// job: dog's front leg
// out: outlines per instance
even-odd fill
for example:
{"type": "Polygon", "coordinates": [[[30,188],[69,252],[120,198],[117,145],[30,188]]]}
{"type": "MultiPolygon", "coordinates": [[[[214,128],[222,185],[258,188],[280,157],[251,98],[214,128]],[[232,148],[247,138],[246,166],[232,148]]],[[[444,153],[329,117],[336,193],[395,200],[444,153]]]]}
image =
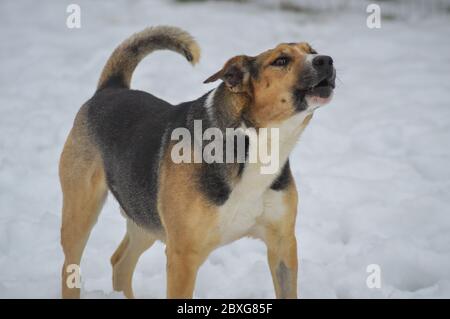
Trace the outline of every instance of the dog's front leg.
{"type": "Polygon", "coordinates": [[[197,273],[199,268],[205,259],[204,253],[200,253],[194,250],[190,247],[186,249],[181,249],[177,245],[171,246],[169,243],[166,249],[167,261],[167,298],[175,298],[179,299],[192,298],[194,290],[197,273]]]}
{"type": "Polygon", "coordinates": [[[297,258],[297,248],[295,234],[284,236],[280,234],[274,234],[268,237],[272,239],[267,240],[268,256],[268,260],[270,268],[275,289],[276,297],[284,299],[288,298],[293,299],[297,298],[297,273],[298,269],[297,258]]]}
{"type": "Polygon", "coordinates": [[[166,219],[165,224],[167,231],[166,249],[167,263],[167,298],[175,298],[179,299],[192,298],[194,291],[196,278],[198,270],[208,256],[211,251],[216,247],[218,242],[216,233],[213,231],[217,214],[213,214],[206,209],[200,209],[186,210],[182,213],[177,213],[166,219]]]}
{"type": "Polygon", "coordinates": [[[297,252],[297,245],[295,233],[295,224],[297,209],[297,194],[294,184],[290,188],[280,192],[270,191],[266,199],[264,230],[264,234],[263,239],[267,247],[268,259],[277,298],[290,299],[297,298],[297,273],[298,269],[297,252]]]}

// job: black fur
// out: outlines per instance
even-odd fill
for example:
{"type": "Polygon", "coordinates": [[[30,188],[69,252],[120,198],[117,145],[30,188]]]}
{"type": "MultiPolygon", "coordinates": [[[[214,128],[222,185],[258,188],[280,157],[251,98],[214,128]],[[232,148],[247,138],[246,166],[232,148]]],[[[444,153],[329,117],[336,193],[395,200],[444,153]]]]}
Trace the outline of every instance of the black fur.
{"type": "Polygon", "coordinates": [[[287,188],[292,181],[292,177],[290,169],[289,160],[284,164],[284,165],[279,175],[278,176],[271,185],[270,188],[273,190],[277,191],[281,191],[287,188]]]}
{"type": "Polygon", "coordinates": [[[198,185],[201,190],[207,197],[210,201],[216,205],[220,206],[224,204],[228,199],[231,192],[231,188],[228,182],[227,172],[224,164],[216,163],[202,163],[202,167],[201,171],[198,185]]]}
{"type": "Polygon", "coordinates": [[[249,59],[248,67],[250,75],[253,79],[258,79],[259,75],[259,71],[260,67],[257,63],[255,58],[250,58],[252,59],[249,59]]]}
{"type": "Polygon", "coordinates": [[[121,74],[116,74],[109,76],[109,77],[97,91],[99,91],[105,88],[127,88],[127,85],[124,79],[123,74],[119,73],[121,74]]]}
{"type": "Polygon", "coordinates": [[[284,262],[283,261],[278,264],[276,271],[276,275],[280,286],[280,298],[282,299],[287,298],[288,295],[290,290],[291,280],[291,272],[284,262]]]}
{"type": "MultiPolygon", "coordinates": [[[[187,128],[193,137],[194,120],[202,120],[202,128],[217,127],[224,132],[226,128],[235,128],[241,125],[242,119],[233,118],[229,113],[229,102],[223,82],[216,90],[213,109],[215,118],[210,118],[204,106],[208,93],[196,100],[174,106],[146,92],[120,88],[108,88],[98,91],[87,103],[87,119],[89,131],[101,154],[104,165],[108,187],[128,217],[141,226],[153,229],[160,229],[162,225],[157,208],[158,180],[161,157],[167,150],[173,129],[178,128],[187,128]]],[[[225,148],[223,163],[202,163],[197,175],[193,177],[192,186],[197,188],[212,204],[220,206],[226,202],[232,190],[230,180],[241,176],[245,169],[245,163],[225,163],[225,148]]],[[[271,186],[272,190],[283,190],[291,180],[288,162],[271,186]]],[[[245,138],[245,160],[248,155],[249,139],[245,138]]]]}
{"type": "Polygon", "coordinates": [[[297,112],[301,112],[306,110],[308,107],[305,97],[305,91],[298,89],[294,89],[292,94],[293,94],[294,101],[294,105],[297,112]]]}
{"type": "MultiPolygon", "coordinates": [[[[202,163],[201,171],[197,181],[197,185],[201,192],[213,203],[219,206],[224,204],[227,200],[232,190],[229,181],[237,169],[237,176],[241,176],[245,166],[245,162],[237,162],[237,137],[234,138],[234,163],[226,163],[226,146],[225,142],[226,138],[225,132],[227,128],[236,128],[242,123],[238,120],[237,122],[229,113],[229,102],[225,93],[225,85],[222,83],[216,90],[214,100],[214,105],[213,109],[214,115],[214,123],[212,123],[203,105],[210,91],[200,101],[198,107],[192,109],[191,115],[193,119],[202,119],[203,123],[203,131],[209,127],[217,127],[222,131],[224,139],[223,150],[223,156],[222,163],[202,163]]],[[[245,160],[248,155],[248,147],[249,139],[245,137],[245,160]]],[[[206,145],[202,144],[202,149],[206,145]]]]}
{"type": "MultiPolygon", "coordinates": [[[[161,221],[157,209],[158,178],[161,155],[166,151],[173,128],[187,128],[193,137],[194,120],[202,120],[203,130],[213,125],[208,118],[204,105],[207,94],[194,101],[186,102],[176,106],[170,104],[146,92],[119,88],[113,89],[108,88],[99,91],[87,102],[88,112],[88,124],[89,130],[101,153],[109,188],[126,214],[139,225],[153,229],[161,227],[161,221]]],[[[198,176],[194,177],[193,183],[214,205],[221,205],[227,200],[231,190],[228,182],[231,171],[238,171],[231,166],[241,164],[202,163],[202,168],[198,176]]],[[[216,125],[223,129],[232,125],[226,106],[221,104],[221,89],[218,89],[215,110],[217,117],[216,125]]]]}
{"type": "Polygon", "coordinates": [[[183,121],[187,108],[174,106],[147,93],[139,91],[124,89],[105,89],[95,94],[88,102],[88,127],[102,155],[109,188],[127,215],[138,224],[152,228],[160,228],[161,224],[156,206],[156,199],[158,187],[159,155],[167,145],[161,145],[161,141],[165,132],[169,127],[168,123],[173,127],[183,126],[183,121]]]}

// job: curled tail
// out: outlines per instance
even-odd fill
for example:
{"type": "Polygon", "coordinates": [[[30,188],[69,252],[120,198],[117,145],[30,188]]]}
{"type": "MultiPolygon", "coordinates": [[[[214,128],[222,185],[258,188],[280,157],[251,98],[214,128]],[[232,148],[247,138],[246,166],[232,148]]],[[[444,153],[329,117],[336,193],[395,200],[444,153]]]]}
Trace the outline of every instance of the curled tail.
{"type": "Polygon", "coordinates": [[[147,28],[133,35],[120,44],[114,51],[108,60],[103,70],[98,83],[97,91],[107,88],[129,88],[133,72],[140,61],[146,56],[156,50],[171,50],[181,54],[193,65],[197,63],[200,57],[200,49],[197,43],[190,34],[177,27],[165,26],[156,26],[147,28]]]}

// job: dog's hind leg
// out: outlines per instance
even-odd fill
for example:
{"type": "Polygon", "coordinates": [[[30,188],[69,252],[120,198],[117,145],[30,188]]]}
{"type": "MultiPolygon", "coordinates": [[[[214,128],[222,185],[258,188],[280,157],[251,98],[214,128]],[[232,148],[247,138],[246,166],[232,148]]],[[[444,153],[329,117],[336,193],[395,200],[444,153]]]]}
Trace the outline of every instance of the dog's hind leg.
{"type": "Polygon", "coordinates": [[[155,235],[137,226],[133,221],[127,220],[127,232],[121,243],[111,258],[111,263],[113,267],[113,289],[116,291],[122,291],[127,298],[134,298],[132,287],[132,280],[134,271],[137,263],[142,253],[152,246],[157,238],[155,235]]]}
{"type": "Polygon", "coordinates": [[[113,267],[113,287],[115,291],[123,291],[125,296],[128,298],[135,298],[132,289],[132,279],[134,271],[140,256],[145,251],[153,245],[157,238],[156,236],[138,226],[133,221],[127,220],[127,232],[121,243],[111,258],[111,263],[113,267]]]}
{"type": "Polygon", "coordinates": [[[81,257],[92,228],[96,221],[105,200],[107,193],[107,188],[104,171],[100,157],[93,146],[87,138],[82,121],[78,120],[68,137],[61,156],[59,169],[60,179],[63,195],[63,201],[61,235],[61,243],[65,257],[64,264],[62,270],[62,298],[80,298],[80,288],[73,284],[69,265],[80,265],[81,257]]]}

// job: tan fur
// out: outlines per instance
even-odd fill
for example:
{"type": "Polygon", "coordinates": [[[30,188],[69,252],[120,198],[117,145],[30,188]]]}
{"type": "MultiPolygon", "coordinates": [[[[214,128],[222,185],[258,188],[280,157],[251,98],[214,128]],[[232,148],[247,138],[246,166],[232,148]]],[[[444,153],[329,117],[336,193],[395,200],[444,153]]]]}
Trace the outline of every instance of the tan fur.
{"type": "MultiPolygon", "coordinates": [[[[195,177],[202,164],[174,164],[170,157],[171,146],[167,148],[160,164],[157,205],[164,231],[154,232],[143,229],[127,219],[127,231],[121,243],[111,258],[113,269],[113,288],[117,291],[123,291],[126,297],[133,298],[132,281],[134,270],[141,254],[158,239],[166,243],[167,266],[167,298],[192,298],[198,269],[212,251],[224,243],[221,232],[220,209],[212,204],[194,187],[195,177]]],[[[82,254],[92,228],[96,221],[107,194],[105,174],[100,155],[87,133],[85,107],[82,107],[76,118],[61,155],[59,171],[63,195],[63,211],[61,233],[61,242],[65,257],[62,273],[62,294],[64,298],[80,298],[80,289],[68,289],[66,267],[71,264],[80,264],[82,254]]],[[[231,87],[229,96],[230,113],[238,119],[245,111],[257,127],[276,126],[293,115],[293,103],[290,90],[302,69],[305,56],[312,50],[308,44],[302,43],[295,45],[283,44],[258,56],[257,60],[260,67],[258,80],[252,82],[251,87],[231,87]],[[284,50],[295,58],[294,63],[284,70],[266,67],[284,50]]],[[[259,237],[267,244],[268,258],[277,298],[297,298],[297,252],[295,234],[295,224],[298,198],[295,183],[291,182],[285,190],[276,192],[269,189],[261,195],[262,211],[254,227],[239,235],[259,237]]],[[[114,76],[120,73],[129,87],[132,73],[141,59],[151,52],[160,48],[148,39],[163,37],[170,45],[177,42],[178,46],[166,47],[182,54],[190,53],[193,65],[200,57],[199,47],[189,34],[177,28],[169,27],[156,27],[147,29],[134,35],[119,46],[108,60],[97,87],[101,88],[114,76]]],[[[295,145],[295,140],[308,124],[312,115],[305,115],[302,123],[296,124],[291,137],[286,138],[285,143],[295,145]]],[[[223,75],[220,71],[210,78],[214,80],[223,75]]],[[[242,61],[240,57],[232,61],[242,61]]]]}
{"type": "Polygon", "coordinates": [[[245,103],[232,104],[240,106],[233,109],[233,114],[239,116],[244,112],[247,118],[256,128],[267,127],[274,123],[283,121],[292,116],[295,112],[294,102],[292,99],[292,88],[298,85],[298,76],[303,71],[306,56],[314,51],[308,43],[303,42],[294,44],[281,44],[274,48],[266,51],[255,57],[250,57],[243,55],[236,56],[228,60],[220,70],[203,82],[206,83],[213,82],[220,79],[224,81],[229,91],[245,103]],[[228,83],[227,79],[227,75],[230,71],[237,68],[243,72],[243,80],[238,84],[228,83]],[[271,67],[271,63],[283,54],[289,56],[292,60],[286,68],[277,68],[271,67]],[[258,74],[256,78],[250,78],[250,71],[248,68],[248,60],[254,60],[254,65],[258,66],[258,74]],[[247,99],[243,98],[245,95],[247,99]]]}
{"type": "Polygon", "coordinates": [[[103,88],[111,77],[121,75],[127,87],[129,88],[132,74],[139,62],[146,56],[156,50],[167,49],[177,52],[183,55],[190,54],[191,59],[189,62],[194,65],[200,60],[200,49],[197,43],[190,34],[178,28],[169,26],[148,27],[142,31],[135,34],[126,40],[116,48],[108,60],[103,70],[97,87],[99,89],[103,88]]]}
{"type": "MultiPolygon", "coordinates": [[[[126,297],[133,298],[132,281],[133,273],[140,255],[157,240],[166,241],[167,269],[167,298],[192,298],[198,269],[212,251],[221,245],[218,226],[218,211],[192,186],[194,172],[200,168],[200,164],[175,164],[171,161],[169,147],[162,162],[159,180],[158,210],[165,229],[165,233],[153,233],[142,229],[127,219],[127,233],[111,259],[113,270],[113,288],[117,291],[123,291],[126,297]]],[[[60,173],[64,196],[63,221],[61,232],[61,241],[65,255],[62,280],[63,298],[79,298],[80,292],[78,288],[69,289],[65,284],[67,277],[65,270],[68,264],[80,264],[82,252],[106,195],[105,177],[98,153],[87,137],[84,119],[83,108],[78,115],[73,128],[68,138],[61,157],[60,173]]],[[[268,248],[268,257],[277,298],[296,298],[296,286],[297,254],[294,228],[297,208],[297,192],[293,182],[286,191],[279,192],[287,206],[282,209],[287,212],[278,220],[259,219],[258,225],[263,229],[263,235],[257,237],[264,240],[268,248]],[[284,295],[276,272],[281,260],[285,263],[292,274],[289,293],[284,295]]],[[[301,125],[301,131],[307,125],[312,115],[308,115],[301,125]]],[[[244,235],[255,235],[250,232],[244,235]]]]}
{"type": "Polygon", "coordinates": [[[160,190],[158,198],[160,215],[166,232],[167,278],[167,298],[192,298],[193,294],[195,281],[198,269],[213,249],[218,245],[219,241],[217,231],[217,217],[216,208],[207,202],[192,185],[194,178],[195,170],[199,168],[200,164],[174,164],[171,160],[169,147],[162,165],[160,179],[160,190]]]}
{"type": "Polygon", "coordinates": [[[157,234],[152,233],[145,230],[136,225],[133,221],[127,219],[127,233],[116,251],[111,258],[111,263],[113,267],[113,289],[118,292],[122,291],[127,298],[134,298],[134,294],[132,288],[132,280],[134,271],[140,256],[148,249],[149,249],[158,238],[157,234]]]}
{"type": "Polygon", "coordinates": [[[61,233],[61,243],[65,257],[64,264],[62,270],[62,294],[64,298],[79,298],[80,294],[80,290],[76,288],[69,289],[66,284],[68,275],[67,270],[67,266],[72,264],[79,265],[80,263],[82,254],[92,228],[96,221],[107,194],[107,189],[104,172],[101,161],[100,155],[90,141],[87,132],[85,120],[85,110],[83,107],[78,114],[75,120],[74,126],[69,135],[65,144],[60,160],[59,173],[63,196],[62,222],[61,233]]]}
{"type": "Polygon", "coordinates": [[[257,64],[260,65],[258,78],[252,81],[254,102],[250,107],[250,116],[257,127],[267,127],[272,122],[282,121],[290,117],[294,112],[291,90],[298,80],[298,75],[301,73],[304,66],[305,57],[310,51],[306,49],[309,45],[301,43],[296,45],[281,44],[274,49],[265,52],[256,57],[257,64]],[[283,53],[289,55],[293,60],[287,68],[274,68],[269,66],[273,61],[283,53]]]}
{"type": "Polygon", "coordinates": [[[297,255],[297,248],[295,232],[295,226],[297,211],[297,207],[298,197],[296,188],[294,183],[291,183],[286,191],[280,194],[284,199],[286,213],[279,220],[273,221],[262,220],[261,223],[264,228],[264,234],[263,239],[267,245],[268,255],[268,260],[271,272],[277,298],[288,298],[290,299],[297,298],[297,270],[298,266],[297,255]],[[287,268],[288,277],[282,283],[282,279],[277,273],[282,262],[287,268]]]}

